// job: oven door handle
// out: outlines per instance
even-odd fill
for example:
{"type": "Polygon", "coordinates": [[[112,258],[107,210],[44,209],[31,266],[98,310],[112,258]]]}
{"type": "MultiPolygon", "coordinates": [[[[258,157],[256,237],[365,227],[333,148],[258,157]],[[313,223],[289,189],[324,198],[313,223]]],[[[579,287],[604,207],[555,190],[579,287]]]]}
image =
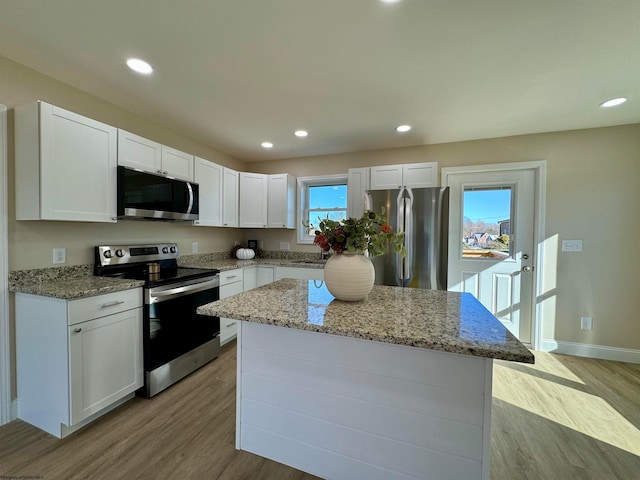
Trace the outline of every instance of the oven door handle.
{"type": "Polygon", "coordinates": [[[195,293],[216,288],[219,288],[219,279],[217,278],[212,280],[184,286],[154,291],[156,289],[149,289],[146,296],[146,303],[149,304],[157,303],[170,300],[195,293]]]}

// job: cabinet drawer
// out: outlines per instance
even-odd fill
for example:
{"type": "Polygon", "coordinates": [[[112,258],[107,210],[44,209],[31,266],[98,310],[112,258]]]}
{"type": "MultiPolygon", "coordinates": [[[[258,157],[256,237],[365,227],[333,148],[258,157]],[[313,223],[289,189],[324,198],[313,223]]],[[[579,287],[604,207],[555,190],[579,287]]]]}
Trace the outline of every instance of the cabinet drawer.
{"type": "Polygon", "coordinates": [[[222,286],[237,282],[243,281],[243,269],[235,269],[232,270],[220,272],[220,286],[222,286]]]}
{"type": "Polygon", "coordinates": [[[237,330],[239,321],[237,320],[226,318],[220,318],[221,326],[220,339],[221,345],[226,343],[237,336],[237,330]]]}
{"type": "Polygon", "coordinates": [[[142,288],[136,288],[117,292],[74,300],[68,301],[68,325],[71,325],[92,319],[102,317],[142,306],[142,288]]]}

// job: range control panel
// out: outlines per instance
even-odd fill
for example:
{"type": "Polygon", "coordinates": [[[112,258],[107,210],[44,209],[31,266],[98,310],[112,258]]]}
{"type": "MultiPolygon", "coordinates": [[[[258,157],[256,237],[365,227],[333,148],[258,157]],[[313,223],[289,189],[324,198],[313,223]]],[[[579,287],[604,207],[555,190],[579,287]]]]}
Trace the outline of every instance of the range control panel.
{"type": "Polygon", "coordinates": [[[96,258],[101,266],[132,263],[137,263],[155,261],[170,259],[177,259],[179,254],[177,243],[164,243],[162,244],[128,245],[118,245],[96,246],[96,258]]]}

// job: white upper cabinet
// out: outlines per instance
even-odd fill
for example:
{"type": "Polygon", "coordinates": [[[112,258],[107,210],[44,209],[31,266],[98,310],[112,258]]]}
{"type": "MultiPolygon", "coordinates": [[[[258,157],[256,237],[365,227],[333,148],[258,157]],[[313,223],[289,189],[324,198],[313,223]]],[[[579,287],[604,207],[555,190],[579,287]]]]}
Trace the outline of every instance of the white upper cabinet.
{"type": "Polygon", "coordinates": [[[365,200],[366,192],[369,188],[370,176],[370,170],[369,166],[364,168],[352,168],[348,170],[347,201],[347,217],[361,217],[365,210],[365,200]]]}
{"type": "Polygon", "coordinates": [[[194,181],[199,184],[199,220],[194,221],[194,225],[207,226],[222,226],[223,202],[223,167],[214,163],[201,158],[195,157],[194,181]]]}
{"type": "Polygon", "coordinates": [[[162,146],[161,144],[118,128],[118,165],[126,166],[157,174],[162,174],[162,146]]]}
{"type": "Polygon", "coordinates": [[[118,164],[142,170],[147,172],[188,181],[194,181],[194,156],[180,151],[126,131],[119,128],[118,133],[118,164]]]}
{"type": "Polygon", "coordinates": [[[370,167],[370,190],[377,190],[398,189],[403,187],[418,188],[432,187],[437,186],[437,162],[428,162],[426,163],[404,164],[370,167]]]}
{"type": "Polygon", "coordinates": [[[43,102],[37,102],[15,108],[15,144],[16,220],[57,220],[95,222],[115,222],[117,213],[117,129],[113,127],[43,102]]]}
{"type": "Polygon", "coordinates": [[[268,199],[267,224],[268,228],[282,228],[295,229],[296,210],[295,206],[296,188],[296,178],[288,174],[273,174],[268,176],[268,199]]]}
{"type": "Polygon", "coordinates": [[[163,175],[174,178],[190,181],[194,181],[194,156],[178,150],[162,145],[162,171],[163,175]]]}
{"type": "Polygon", "coordinates": [[[239,219],[239,226],[249,228],[266,228],[267,224],[268,181],[268,175],[244,172],[240,172],[240,196],[239,219]]]}
{"type": "Polygon", "coordinates": [[[223,170],[223,199],[222,226],[227,227],[238,227],[239,223],[239,174],[237,171],[224,167],[223,170]]]}

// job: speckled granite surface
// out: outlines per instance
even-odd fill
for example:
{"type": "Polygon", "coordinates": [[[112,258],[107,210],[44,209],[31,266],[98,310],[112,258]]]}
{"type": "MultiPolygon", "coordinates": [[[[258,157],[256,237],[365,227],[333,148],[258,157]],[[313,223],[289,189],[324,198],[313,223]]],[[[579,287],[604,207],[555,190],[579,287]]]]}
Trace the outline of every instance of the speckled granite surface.
{"type": "Polygon", "coordinates": [[[534,363],[534,355],[520,342],[470,294],[442,291],[391,287],[375,285],[366,300],[359,302],[343,302],[334,299],[321,281],[313,281],[284,279],[248,292],[203,306],[198,309],[199,313],[285,327],[442,351],[461,354],[529,363],[534,363]]]}
{"type": "Polygon", "coordinates": [[[73,278],[45,279],[40,282],[22,283],[10,285],[10,292],[26,293],[69,300],[87,297],[120,291],[143,286],[144,282],[135,280],[118,279],[88,275],[89,276],[80,276],[73,278]]]}
{"type": "Polygon", "coordinates": [[[264,258],[256,258],[249,260],[240,260],[228,258],[221,260],[207,260],[201,259],[196,262],[183,262],[180,258],[179,265],[186,267],[194,267],[206,269],[217,269],[223,271],[259,265],[266,266],[288,266],[302,268],[314,268],[323,269],[326,261],[321,262],[316,260],[298,260],[286,259],[264,258]]]}
{"type": "MultiPolygon", "coordinates": [[[[137,281],[93,276],[93,265],[77,265],[48,268],[13,271],[9,273],[9,290],[13,292],[27,293],[64,299],[74,299],[123,290],[143,286],[143,281],[137,281]]],[[[227,270],[255,265],[288,266],[323,269],[325,262],[318,262],[316,254],[289,252],[276,258],[262,258],[250,260],[242,260],[232,259],[227,251],[215,253],[181,256],[178,261],[179,266],[227,270]]]]}

